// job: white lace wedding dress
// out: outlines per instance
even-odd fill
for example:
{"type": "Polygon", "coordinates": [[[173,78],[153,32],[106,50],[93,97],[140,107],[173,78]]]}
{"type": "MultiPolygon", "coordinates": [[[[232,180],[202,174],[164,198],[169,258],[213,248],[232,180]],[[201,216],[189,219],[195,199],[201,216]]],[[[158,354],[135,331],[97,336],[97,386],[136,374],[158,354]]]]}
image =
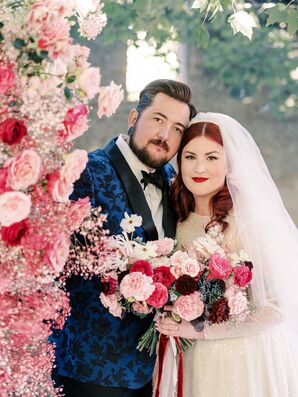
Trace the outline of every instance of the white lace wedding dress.
{"type": "MultiPolygon", "coordinates": [[[[192,348],[184,354],[184,397],[298,397],[298,379],[283,330],[282,315],[276,307],[272,297],[272,306],[259,308],[242,323],[237,326],[222,324],[204,327],[205,340],[197,340],[192,348]]],[[[178,225],[177,233],[178,249],[183,249],[184,244],[189,244],[198,237],[204,235],[205,226],[209,221],[209,217],[191,213],[187,220],[178,225]]],[[[227,219],[229,226],[225,233],[225,243],[231,251],[239,251],[241,247],[233,216],[232,214],[227,219]]]]}

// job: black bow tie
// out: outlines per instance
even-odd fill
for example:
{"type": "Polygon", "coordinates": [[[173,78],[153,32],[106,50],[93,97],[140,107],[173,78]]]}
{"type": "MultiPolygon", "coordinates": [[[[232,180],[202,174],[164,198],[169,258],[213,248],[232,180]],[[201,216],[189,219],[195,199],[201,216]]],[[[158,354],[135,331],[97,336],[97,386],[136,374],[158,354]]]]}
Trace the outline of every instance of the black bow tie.
{"type": "Polygon", "coordinates": [[[144,191],[146,187],[150,183],[162,190],[164,186],[164,179],[162,174],[161,171],[157,171],[152,173],[148,173],[144,171],[141,171],[143,176],[143,177],[140,182],[144,184],[144,191]]]}

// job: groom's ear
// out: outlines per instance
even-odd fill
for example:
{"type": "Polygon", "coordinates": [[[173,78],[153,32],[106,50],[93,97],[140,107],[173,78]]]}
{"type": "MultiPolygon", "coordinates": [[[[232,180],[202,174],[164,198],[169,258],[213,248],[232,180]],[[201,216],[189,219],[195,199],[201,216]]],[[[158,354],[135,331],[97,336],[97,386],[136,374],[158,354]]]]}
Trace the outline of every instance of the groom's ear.
{"type": "Polygon", "coordinates": [[[132,109],[129,114],[128,119],[128,126],[129,128],[134,126],[136,122],[138,117],[138,113],[136,109],[132,109]]]}

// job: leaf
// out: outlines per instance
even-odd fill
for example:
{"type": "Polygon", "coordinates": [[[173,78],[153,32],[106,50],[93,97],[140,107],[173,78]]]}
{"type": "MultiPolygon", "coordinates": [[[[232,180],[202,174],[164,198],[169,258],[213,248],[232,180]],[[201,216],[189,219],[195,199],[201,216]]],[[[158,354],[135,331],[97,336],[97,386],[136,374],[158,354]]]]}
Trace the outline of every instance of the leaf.
{"type": "Polygon", "coordinates": [[[65,87],[64,90],[64,94],[66,98],[66,99],[70,101],[72,99],[73,95],[72,91],[67,87],[65,87]]]}
{"type": "Polygon", "coordinates": [[[72,76],[68,76],[66,80],[68,84],[69,84],[73,83],[76,79],[76,76],[74,75],[70,75],[72,76]]]}
{"type": "Polygon", "coordinates": [[[203,26],[201,26],[196,34],[196,40],[197,46],[202,48],[206,48],[208,47],[210,35],[206,28],[203,26]]]}
{"type": "Polygon", "coordinates": [[[34,52],[29,52],[28,55],[28,59],[32,61],[33,61],[38,64],[42,62],[43,58],[42,56],[41,58],[41,56],[36,53],[38,52],[32,51],[34,52]]]}
{"type": "Polygon", "coordinates": [[[290,35],[294,35],[298,29],[298,15],[297,10],[288,8],[287,17],[285,21],[287,23],[288,27],[288,31],[290,35]]]}
{"type": "Polygon", "coordinates": [[[285,20],[286,16],[286,6],[283,4],[279,3],[273,7],[269,9],[265,12],[268,16],[267,23],[266,21],[266,26],[268,26],[272,25],[276,23],[279,23],[285,20]]]}
{"type": "Polygon", "coordinates": [[[26,43],[25,42],[23,39],[17,38],[13,41],[13,45],[16,49],[20,49],[24,47],[26,43]]]}

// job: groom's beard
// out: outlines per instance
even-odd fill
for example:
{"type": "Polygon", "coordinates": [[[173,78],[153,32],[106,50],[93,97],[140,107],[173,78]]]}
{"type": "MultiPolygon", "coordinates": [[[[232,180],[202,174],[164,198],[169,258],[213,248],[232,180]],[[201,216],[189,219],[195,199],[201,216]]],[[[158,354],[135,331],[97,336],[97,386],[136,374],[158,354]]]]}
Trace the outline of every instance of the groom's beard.
{"type": "MultiPolygon", "coordinates": [[[[136,145],[134,138],[135,130],[135,126],[129,129],[129,133],[130,137],[129,142],[129,146],[131,149],[141,162],[150,168],[159,168],[166,164],[168,160],[166,156],[162,158],[158,159],[152,157],[147,149],[147,147],[141,148],[136,145]]],[[[167,152],[169,149],[167,143],[158,139],[153,139],[148,142],[148,144],[151,143],[158,145],[160,145],[167,152]]]]}

